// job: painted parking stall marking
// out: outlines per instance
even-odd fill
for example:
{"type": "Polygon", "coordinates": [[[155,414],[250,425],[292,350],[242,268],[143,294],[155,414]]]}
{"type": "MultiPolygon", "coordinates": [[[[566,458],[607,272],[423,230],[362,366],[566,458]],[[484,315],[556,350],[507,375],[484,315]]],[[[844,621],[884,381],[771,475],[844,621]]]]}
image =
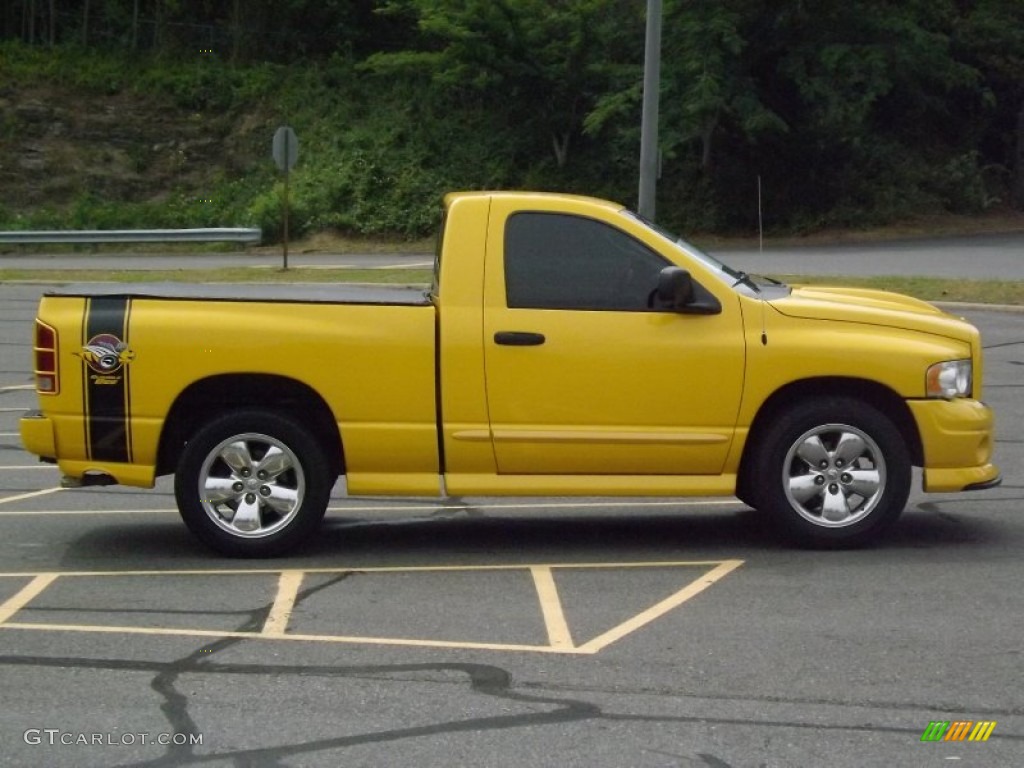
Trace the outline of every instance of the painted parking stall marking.
{"type": "Polygon", "coordinates": [[[597,653],[678,608],[740,567],[742,560],[507,565],[284,569],[280,570],[246,569],[143,571],[89,571],[1,574],[0,630],[136,634],[418,647],[588,655],[597,653]],[[659,569],[673,578],[676,588],[659,600],[641,597],[626,618],[597,632],[572,630],[558,582],[569,574],[604,572],[623,579],[646,569],[659,569]],[[416,634],[417,624],[428,626],[432,605],[392,585],[400,576],[441,597],[453,586],[458,591],[460,575],[473,591],[449,596],[469,614],[466,621],[479,625],[478,611],[487,604],[513,622],[494,621],[494,639],[463,639],[416,634]],[[347,599],[352,584],[388,598],[391,608],[402,615],[410,636],[393,637],[360,630],[366,611],[333,611],[347,599]],[[203,605],[194,605],[195,592],[185,598],[178,589],[153,590],[174,580],[186,580],[203,579],[203,605]],[[67,617],[77,612],[93,617],[110,616],[110,622],[68,623],[67,617]],[[303,601],[313,593],[304,586],[316,579],[317,610],[306,610],[303,601]],[[238,631],[241,617],[262,617],[259,629],[238,631]],[[535,603],[507,599],[532,592],[535,603]],[[166,604],[168,593],[189,604],[166,604]],[[325,614],[331,630],[324,631],[325,614]]]}
{"type": "Polygon", "coordinates": [[[55,487],[4,497],[0,497],[0,504],[3,504],[20,501],[56,493],[65,490],[61,487],[55,487]]]}
{"type": "MultiPolygon", "coordinates": [[[[327,513],[344,513],[348,515],[370,512],[422,512],[431,515],[441,512],[464,512],[468,508],[464,505],[432,504],[382,504],[338,505],[328,507],[327,513]]],[[[53,509],[49,510],[17,509],[0,509],[0,516],[40,516],[53,515],[57,516],[74,514],[89,515],[130,514],[148,514],[155,513],[178,514],[177,508],[158,508],[132,509],[53,509]]],[[[610,508],[622,507],[622,502],[601,502],[507,503],[472,504],[473,509],[484,511],[491,510],[524,510],[610,508]]],[[[677,500],[669,501],[629,501],[630,506],[636,508],[660,508],[742,506],[735,500],[702,500],[696,501],[677,500]]],[[[20,470],[36,467],[0,467],[0,471],[5,469],[20,470]]],[[[40,491],[40,495],[57,492],[57,487],[40,491]]],[[[424,518],[415,516],[407,521],[413,523],[421,522],[424,518]]],[[[378,525],[380,521],[367,521],[366,525],[378,525]]],[[[399,524],[403,521],[395,520],[389,524],[399,524]]],[[[348,523],[350,527],[361,523],[348,523]]],[[[12,497],[6,497],[11,501],[18,500],[12,497]]],[[[46,469],[51,467],[42,466],[38,468],[46,469]]]]}

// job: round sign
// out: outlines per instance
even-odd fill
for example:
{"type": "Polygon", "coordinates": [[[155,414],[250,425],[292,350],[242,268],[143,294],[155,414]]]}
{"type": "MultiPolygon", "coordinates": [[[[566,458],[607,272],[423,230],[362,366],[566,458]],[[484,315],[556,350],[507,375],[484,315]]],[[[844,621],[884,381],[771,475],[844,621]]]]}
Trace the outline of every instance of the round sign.
{"type": "Polygon", "coordinates": [[[284,171],[290,171],[296,164],[299,149],[297,136],[291,126],[282,126],[277,129],[273,138],[272,151],[273,158],[278,168],[284,171]]]}

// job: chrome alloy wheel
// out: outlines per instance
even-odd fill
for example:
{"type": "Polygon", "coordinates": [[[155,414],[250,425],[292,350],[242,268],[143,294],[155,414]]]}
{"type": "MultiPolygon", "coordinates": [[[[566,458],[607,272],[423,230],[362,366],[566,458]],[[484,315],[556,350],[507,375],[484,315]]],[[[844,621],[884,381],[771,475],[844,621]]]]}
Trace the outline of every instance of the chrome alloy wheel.
{"type": "Polygon", "coordinates": [[[807,431],[792,444],[785,458],[782,481],[786,496],[793,509],[805,520],[821,527],[838,528],[852,525],[868,516],[881,500],[886,486],[886,463],[878,444],[865,432],[853,426],[841,424],[826,424],[807,431]]]}
{"type": "Polygon", "coordinates": [[[261,433],[245,433],[225,439],[209,452],[199,471],[199,490],[201,504],[207,515],[216,525],[234,536],[253,538],[268,536],[288,525],[301,508],[305,492],[305,473],[294,452],[279,440],[261,433]]]}

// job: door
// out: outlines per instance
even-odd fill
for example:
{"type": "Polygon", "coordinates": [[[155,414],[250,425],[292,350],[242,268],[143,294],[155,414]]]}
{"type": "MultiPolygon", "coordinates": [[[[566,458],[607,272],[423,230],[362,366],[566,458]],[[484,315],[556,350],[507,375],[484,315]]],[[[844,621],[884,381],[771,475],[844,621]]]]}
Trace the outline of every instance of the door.
{"type": "Polygon", "coordinates": [[[718,286],[723,311],[713,315],[689,315],[647,307],[661,269],[672,263],[626,229],[643,225],[624,220],[613,223],[586,216],[544,211],[508,211],[494,205],[491,215],[485,276],[484,338],[487,399],[497,468],[500,474],[720,474],[730,446],[742,391],[744,344],[738,300],[725,285],[718,286]]]}

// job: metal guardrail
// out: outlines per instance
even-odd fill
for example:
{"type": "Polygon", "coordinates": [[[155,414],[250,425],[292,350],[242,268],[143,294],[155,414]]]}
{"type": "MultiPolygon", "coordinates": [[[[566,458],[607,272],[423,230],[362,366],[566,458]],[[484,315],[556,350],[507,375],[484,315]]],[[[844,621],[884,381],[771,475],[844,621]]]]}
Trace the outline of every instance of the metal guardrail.
{"type": "Polygon", "coordinates": [[[251,244],[258,244],[262,238],[261,230],[257,228],[199,228],[191,229],[117,230],[63,230],[41,231],[0,231],[0,244],[41,244],[45,243],[98,244],[104,243],[233,242],[251,244]]]}

